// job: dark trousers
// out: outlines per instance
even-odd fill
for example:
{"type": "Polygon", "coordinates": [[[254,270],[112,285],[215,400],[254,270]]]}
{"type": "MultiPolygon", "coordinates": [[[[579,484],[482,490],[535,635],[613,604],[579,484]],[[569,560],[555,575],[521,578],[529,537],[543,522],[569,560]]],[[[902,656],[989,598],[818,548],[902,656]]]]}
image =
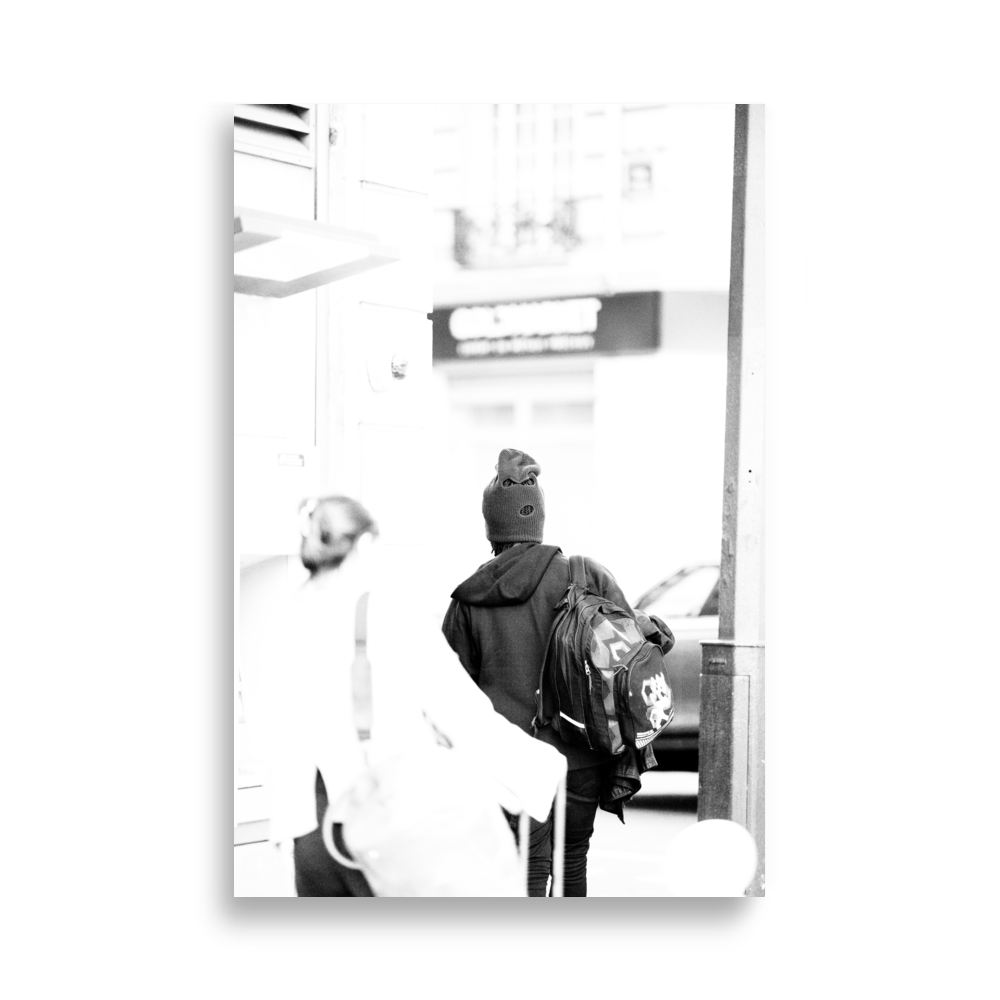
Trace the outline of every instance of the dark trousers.
{"type": "MultiPolygon", "coordinates": [[[[587,857],[599,800],[600,788],[610,765],[602,764],[569,771],[567,778],[564,872],[564,896],[587,896],[587,857]]],[[[552,811],[543,823],[532,818],[529,835],[528,896],[546,896],[552,865],[554,815],[552,811]]],[[[510,817],[511,826],[517,833],[517,817],[510,817]]]]}
{"type": "MultiPolygon", "coordinates": [[[[316,782],[317,828],[308,834],[294,839],[294,865],[297,896],[339,896],[370,897],[374,895],[364,875],[360,871],[346,867],[332,857],[325,846],[320,828],[328,803],[327,793],[321,776],[317,770],[316,782]]],[[[340,835],[339,824],[334,825],[334,836],[338,849],[349,858],[349,854],[340,835]]]]}
{"type": "MultiPolygon", "coordinates": [[[[374,896],[365,876],[360,871],[343,866],[330,855],[324,844],[320,828],[328,803],[325,786],[318,771],[316,778],[317,828],[306,835],[294,839],[294,860],[297,896],[374,896]]],[[[602,764],[569,771],[567,777],[564,871],[564,896],[587,896],[587,857],[599,800],[600,788],[610,765],[602,764]]],[[[545,822],[531,820],[529,836],[528,896],[546,896],[551,873],[554,824],[554,815],[551,811],[545,822]]],[[[336,824],[334,830],[338,848],[348,854],[336,824]]],[[[511,826],[517,833],[517,817],[510,817],[511,826]]]]}

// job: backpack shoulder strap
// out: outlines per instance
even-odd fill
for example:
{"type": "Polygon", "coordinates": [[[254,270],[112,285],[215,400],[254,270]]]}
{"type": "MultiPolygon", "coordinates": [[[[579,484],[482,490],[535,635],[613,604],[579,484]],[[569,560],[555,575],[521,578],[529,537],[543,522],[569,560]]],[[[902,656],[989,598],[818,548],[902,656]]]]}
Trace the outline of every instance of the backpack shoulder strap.
{"type": "Polygon", "coordinates": [[[365,650],[367,638],[367,612],[369,593],[365,592],[359,596],[355,610],[355,639],[356,649],[365,650]]]}
{"type": "Polygon", "coordinates": [[[575,555],[569,558],[570,570],[570,582],[574,584],[582,589],[586,589],[587,585],[586,568],[583,556],[575,555]]]}
{"type": "Polygon", "coordinates": [[[364,741],[370,738],[372,723],[372,698],[371,665],[367,655],[367,615],[369,594],[366,592],[359,597],[355,611],[355,654],[351,672],[354,723],[357,731],[359,740],[364,741]]]}

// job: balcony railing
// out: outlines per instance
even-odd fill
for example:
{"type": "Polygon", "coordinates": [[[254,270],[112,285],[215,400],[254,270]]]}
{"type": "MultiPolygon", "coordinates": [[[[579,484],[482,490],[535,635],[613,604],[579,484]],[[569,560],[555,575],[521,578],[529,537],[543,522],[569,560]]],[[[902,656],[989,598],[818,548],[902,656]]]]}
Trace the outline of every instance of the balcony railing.
{"type": "Polygon", "coordinates": [[[549,264],[564,262],[567,254],[581,244],[577,221],[577,206],[574,200],[561,200],[553,203],[544,214],[518,205],[497,207],[490,219],[476,218],[464,209],[454,209],[453,258],[464,268],[549,264]]]}

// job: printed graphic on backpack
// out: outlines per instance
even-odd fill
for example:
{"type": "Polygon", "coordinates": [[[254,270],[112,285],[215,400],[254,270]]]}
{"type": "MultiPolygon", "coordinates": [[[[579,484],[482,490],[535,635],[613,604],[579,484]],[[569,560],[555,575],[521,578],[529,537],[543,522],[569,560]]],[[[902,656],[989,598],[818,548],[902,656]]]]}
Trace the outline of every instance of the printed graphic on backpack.
{"type": "Polygon", "coordinates": [[[653,740],[673,719],[672,695],[666,680],[662,654],[657,647],[647,644],[626,667],[619,671],[616,677],[616,688],[623,738],[625,742],[641,749],[653,740]]]}
{"type": "Polygon", "coordinates": [[[603,610],[612,612],[592,628],[588,659],[599,670],[603,680],[603,703],[607,720],[611,752],[619,753],[625,744],[642,749],[673,719],[672,697],[666,678],[663,656],[659,648],[645,639],[633,618],[609,604],[603,610]]]}

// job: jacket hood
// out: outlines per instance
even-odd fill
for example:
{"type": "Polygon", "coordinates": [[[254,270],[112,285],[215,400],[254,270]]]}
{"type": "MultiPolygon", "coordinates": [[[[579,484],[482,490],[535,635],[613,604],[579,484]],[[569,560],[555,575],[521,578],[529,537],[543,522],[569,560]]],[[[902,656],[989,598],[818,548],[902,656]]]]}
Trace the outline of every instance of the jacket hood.
{"type": "Polygon", "coordinates": [[[559,547],[537,543],[521,543],[513,546],[483,565],[452,592],[452,598],[463,603],[476,606],[491,607],[520,604],[528,600],[534,592],[556,554],[561,551],[559,547]]]}

